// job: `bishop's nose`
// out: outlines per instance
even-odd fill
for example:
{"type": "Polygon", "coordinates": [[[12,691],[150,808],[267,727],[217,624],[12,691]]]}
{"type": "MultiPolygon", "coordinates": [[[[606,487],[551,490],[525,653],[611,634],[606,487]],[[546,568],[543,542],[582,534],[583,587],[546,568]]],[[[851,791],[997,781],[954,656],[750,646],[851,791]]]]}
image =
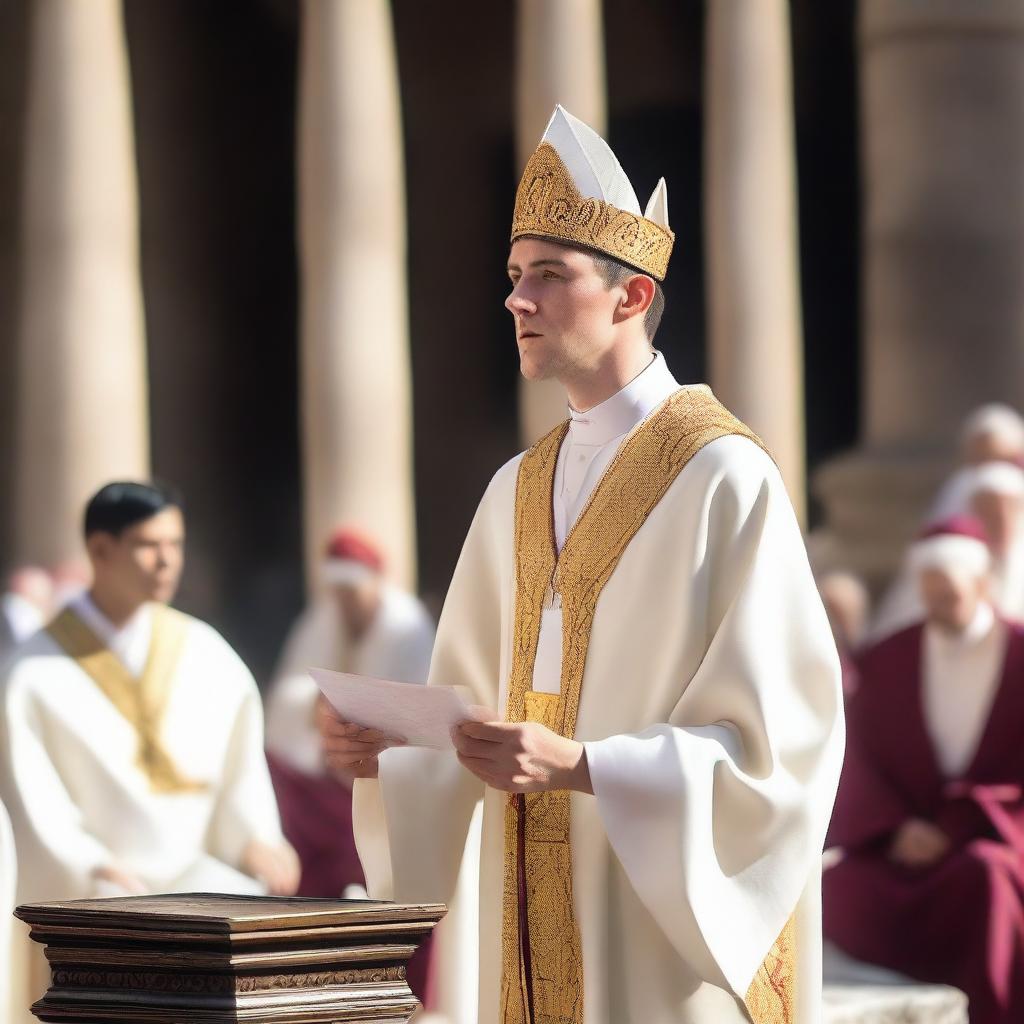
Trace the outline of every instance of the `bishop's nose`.
{"type": "Polygon", "coordinates": [[[528,316],[534,314],[537,308],[535,303],[519,292],[518,285],[505,300],[505,306],[515,317],[528,316]]]}

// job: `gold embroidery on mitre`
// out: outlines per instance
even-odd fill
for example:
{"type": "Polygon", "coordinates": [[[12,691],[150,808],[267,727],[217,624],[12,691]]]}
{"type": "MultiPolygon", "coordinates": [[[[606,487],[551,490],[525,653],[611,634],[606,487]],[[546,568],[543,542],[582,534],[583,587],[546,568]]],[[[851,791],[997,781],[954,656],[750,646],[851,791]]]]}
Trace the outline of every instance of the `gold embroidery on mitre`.
{"type": "MultiPolygon", "coordinates": [[[[554,470],[568,424],[559,425],[523,456],[517,482],[514,525],[516,579],[515,622],[506,721],[540,721],[561,736],[574,736],[590,635],[598,598],[630,541],[687,462],[710,441],[729,434],[744,435],[763,448],[762,442],[721,406],[706,387],[679,389],[624,441],[557,555],[552,510],[554,470]],[[560,596],[563,616],[561,687],[557,696],[531,690],[543,604],[549,592],[560,596]]],[[[556,791],[525,795],[521,837],[519,798],[512,794],[506,802],[501,997],[500,1018],[503,1024],[580,1024],[584,1021],[582,942],[573,906],[569,792],[556,791]],[[525,869],[527,930],[519,922],[519,866],[520,845],[525,869]],[[527,980],[521,937],[528,931],[531,975],[527,980]]]]}
{"type": "Polygon", "coordinates": [[[768,955],[762,963],[746,993],[745,1003],[753,1024],[793,1024],[796,1018],[795,1000],[796,972],[796,927],[795,916],[790,918],[768,955]]]}
{"type": "Polygon", "coordinates": [[[674,242],[674,233],[666,227],[597,199],[582,196],[560,156],[551,144],[543,142],[531,156],[517,190],[511,236],[512,242],[525,235],[533,235],[576,244],[602,252],[635,268],[659,281],[664,281],[674,242]]]}
{"type": "Polygon", "coordinates": [[[137,760],[140,769],[146,776],[153,792],[164,794],[199,792],[208,788],[206,784],[191,781],[184,777],[162,744],[161,735],[162,721],[171,693],[174,672],[184,644],[188,621],[185,616],[166,607],[157,605],[153,607],[152,636],[146,665],[141,679],[132,677],[121,661],[70,608],[66,608],[47,627],[48,633],[93,681],[118,711],[134,728],[139,740],[137,760]]]}

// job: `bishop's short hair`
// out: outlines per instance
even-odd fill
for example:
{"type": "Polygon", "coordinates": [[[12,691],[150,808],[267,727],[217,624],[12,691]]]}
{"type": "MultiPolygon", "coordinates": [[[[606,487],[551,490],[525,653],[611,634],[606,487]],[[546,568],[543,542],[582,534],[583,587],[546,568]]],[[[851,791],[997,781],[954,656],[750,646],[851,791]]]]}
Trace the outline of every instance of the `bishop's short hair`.
{"type": "MultiPolygon", "coordinates": [[[[606,254],[590,251],[596,267],[608,288],[621,284],[628,278],[642,272],[631,266],[606,254]]],[[[665,304],[665,297],[661,283],[654,279],[655,295],[644,317],[644,326],[648,341],[652,343],[662,320],[665,304]]]]}
{"type": "MultiPolygon", "coordinates": [[[[595,268],[608,289],[617,286],[630,277],[644,272],[606,254],[585,246],[532,234],[527,234],[520,237],[538,240],[583,253],[592,258],[595,268]]],[[[665,305],[665,297],[662,284],[652,277],[655,287],[655,295],[644,317],[644,328],[648,340],[652,345],[663,316],[665,305]]]]}
{"type": "Polygon", "coordinates": [[[118,537],[129,527],[151,518],[168,508],[174,507],[184,510],[183,499],[178,489],[169,484],[155,481],[147,483],[119,481],[106,484],[87,503],[84,516],[83,531],[86,538],[98,532],[104,532],[118,537]]]}

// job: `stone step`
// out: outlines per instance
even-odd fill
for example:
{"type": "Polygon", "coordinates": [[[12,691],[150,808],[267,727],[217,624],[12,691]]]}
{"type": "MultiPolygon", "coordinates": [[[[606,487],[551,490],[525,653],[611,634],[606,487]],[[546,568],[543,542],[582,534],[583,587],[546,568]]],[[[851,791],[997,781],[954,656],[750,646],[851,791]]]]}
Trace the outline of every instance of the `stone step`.
{"type": "Polygon", "coordinates": [[[823,1024],[968,1024],[967,997],[955,988],[938,985],[876,986],[862,985],[836,986],[825,986],[823,1024]]]}

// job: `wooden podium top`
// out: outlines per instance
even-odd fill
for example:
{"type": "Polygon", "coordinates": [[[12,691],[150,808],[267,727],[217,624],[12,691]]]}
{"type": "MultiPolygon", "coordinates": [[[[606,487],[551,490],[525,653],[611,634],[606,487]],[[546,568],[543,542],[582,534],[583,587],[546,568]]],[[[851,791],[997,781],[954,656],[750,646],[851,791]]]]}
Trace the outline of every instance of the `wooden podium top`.
{"type": "Polygon", "coordinates": [[[255,897],[194,893],[23,904],[15,914],[31,926],[32,939],[44,945],[52,971],[51,989],[32,1008],[38,1019],[55,1024],[196,1024],[343,1024],[405,1024],[418,1005],[406,982],[406,963],[447,910],[442,904],[399,904],[382,901],[255,897]]]}
{"type": "Polygon", "coordinates": [[[219,894],[190,893],[186,894],[120,897],[28,904],[17,907],[16,916],[31,925],[87,926],[91,929],[115,927],[120,930],[173,932],[178,931],[219,936],[268,931],[284,931],[419,922],[432,925],[444,916],[446,909],[443,904],[396,904],[385,901],[235,896],[219,894]]]}

